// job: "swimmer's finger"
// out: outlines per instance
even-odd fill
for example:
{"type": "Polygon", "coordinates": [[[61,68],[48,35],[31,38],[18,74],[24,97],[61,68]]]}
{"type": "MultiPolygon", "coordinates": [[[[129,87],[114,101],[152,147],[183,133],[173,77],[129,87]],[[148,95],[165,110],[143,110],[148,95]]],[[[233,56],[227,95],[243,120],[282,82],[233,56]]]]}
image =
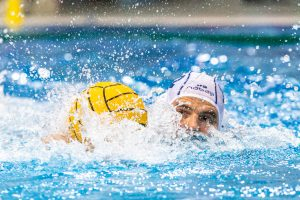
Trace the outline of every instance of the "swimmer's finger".
{"type": "Polygon", "coordinates": [[[46,144],[50,143],[52,140],[50,136],[50,135],[46,136],[45,136],[41,138],[42,142],[46,144]]]}
{"type": "Polygon", "coordinates": [[[53,141],[63,141],[67,143],[71,142],[70,141],[70,139],[67,135],[63,134],[50,134],[52,135],[48,135],[41,138],[42,142],[45,142],[43,143],[47,144],[53,141]]]}
{"type": "Polygon", "coordinates": [[[86,151],[89,152],[93,152],[95,148],[95,147],[92,143],[90,138],[85,138],[84,140],[84,144],[86,147],[86,151]]]}

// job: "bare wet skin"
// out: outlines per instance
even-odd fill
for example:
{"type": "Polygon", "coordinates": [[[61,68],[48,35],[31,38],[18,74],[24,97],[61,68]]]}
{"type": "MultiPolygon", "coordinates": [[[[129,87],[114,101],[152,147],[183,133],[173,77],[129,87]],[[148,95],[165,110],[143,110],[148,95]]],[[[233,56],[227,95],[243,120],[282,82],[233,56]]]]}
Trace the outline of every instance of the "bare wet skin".
{"type": "Polygon", "coordinates": [[[217,130],[218,124],[218,113],[216,108],[210,103],[204,100],[194,97],[180,97],[173,102],[173,106],[175,107],[177,112],[179,112],[182,116],[180,122],[179,122],[181,127],[186,129],[192,131],[200,132],[206,135],[208,135],[208,131],[212,126],[216,128],[217,130]]]}

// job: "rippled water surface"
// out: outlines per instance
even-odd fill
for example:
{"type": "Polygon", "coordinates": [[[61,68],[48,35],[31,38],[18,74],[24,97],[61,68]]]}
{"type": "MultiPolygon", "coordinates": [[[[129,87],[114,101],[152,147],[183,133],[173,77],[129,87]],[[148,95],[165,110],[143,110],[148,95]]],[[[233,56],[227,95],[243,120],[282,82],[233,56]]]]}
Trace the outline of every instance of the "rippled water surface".
{"type": "Polygon", "coordinates": [[[299,30],[295,27],[230,27],[208,28],[167,28],[161,27],[127,28],[81,27],[76,28],[58,27],[28,29],[16,34],[4,29],[0,29],[0,175],[0,199],[44,199],[51,198],[64,199],[75,198],[81,199],[132,198],[203,199],[257,197],[278,197],[299,199],[300,195],[300,160],[299,155],[300,105],[299,82],[300,73],[299,30]],[[66,144],[62,142],[56,142],[45,145],[40,138],[46,135],[65,131],[67,127],[66,120],[70,105],[77,93],[88,85],[96,82],[109,80],[122,82],[129,85],[137,91],[147,104],[149,123],[146,128],[124,120],[119,124],[99,124],[97,116],[90,116],[87,120],[87,133],[95,143],[95,152],[85,152],[85,148],[79,143],[66,144]],[[214,130],[211,138],[194,138],[177,128],[176,121],[180,118],[165,101],[164,92],[173,80],[189,70],[198,71],[200,70],[212,75],[216,75],[224,89],[226,100],[224,126],[221,131],[214,130]]]}

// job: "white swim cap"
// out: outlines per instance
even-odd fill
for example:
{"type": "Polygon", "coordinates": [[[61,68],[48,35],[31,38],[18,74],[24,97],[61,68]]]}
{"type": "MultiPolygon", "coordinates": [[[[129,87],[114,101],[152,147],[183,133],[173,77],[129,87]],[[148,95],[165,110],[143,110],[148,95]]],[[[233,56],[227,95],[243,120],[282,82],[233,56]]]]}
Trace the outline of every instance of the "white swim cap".
{"type": "Polygon", "coordinates": [[[224,107],[224,96],[219,84],[217,83],[215,78],[204,73],[191,72],[183,74],[180,78],[176,79],[167,91],[167,101],[171,104],[180,97],[186,96],[195,97],[207,101],[213,105],[217,109],[218,113],[218,129],[222,128],[221,127],[223,117],[224,107]]]}

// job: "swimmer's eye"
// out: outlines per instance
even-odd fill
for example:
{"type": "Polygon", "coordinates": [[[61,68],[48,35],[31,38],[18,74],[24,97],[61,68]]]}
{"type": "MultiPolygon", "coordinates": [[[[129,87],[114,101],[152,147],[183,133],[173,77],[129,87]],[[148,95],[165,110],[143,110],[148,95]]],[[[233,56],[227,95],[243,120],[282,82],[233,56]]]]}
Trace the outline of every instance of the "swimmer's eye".
{"type": "Polygon", "coordinates": [[[176,111],[180,113],[184,118],[191,114],[191,108],[190,108],[186,106],[180,106],[176,108],[176,111]]]}
{"type": "Polygon", "coordinates": [[[216,113],[204,113],[199,115],[199,120],[200,122],[204,122],[208,123],[212,125],[216,125],[217,123],[217,118],[215,114],[216,113]]]}

